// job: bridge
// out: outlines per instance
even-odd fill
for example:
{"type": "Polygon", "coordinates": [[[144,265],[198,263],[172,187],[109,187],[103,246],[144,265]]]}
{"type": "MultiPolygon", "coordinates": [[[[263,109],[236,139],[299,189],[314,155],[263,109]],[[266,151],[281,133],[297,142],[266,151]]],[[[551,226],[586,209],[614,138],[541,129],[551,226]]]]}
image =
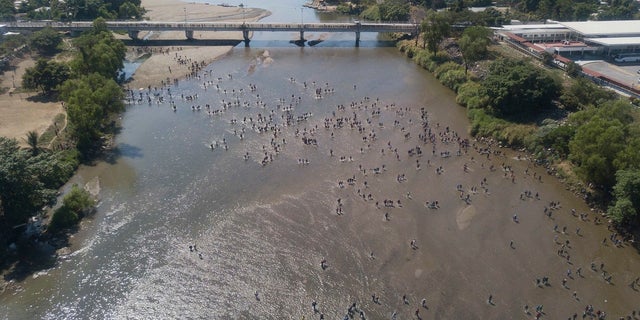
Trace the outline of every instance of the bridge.
{"type": "MultiPolygon", "coordinates": [[[[395,32],[406,33],[415,35],[418,31],[418,25],[409,23],[373,23],[356,21],[348,23],[272,23],[250,22],[163,22],[141,21],[107,21],[106,25],[109,30],[119,32],[127,32],[131,39],[137,40],[140,31],[184,31],[186,39],[193,40],[193,31],[233,31],[242,32],[244,42],[248,46],[250,39],[250,33],[256,31],[279,32],[299,32],[299,41],[305,41],[303,32],[355,32],[356,47],[359,43],[361,32],[395,32]]],[[[60,31],[81,32],[93,28],[93,22],[64,22],[42,21],[33,21],[31,22],[16,22],[7,24],[6,29],[13,31],[29,30],[36,31],[48,26],[60,31]]]]}

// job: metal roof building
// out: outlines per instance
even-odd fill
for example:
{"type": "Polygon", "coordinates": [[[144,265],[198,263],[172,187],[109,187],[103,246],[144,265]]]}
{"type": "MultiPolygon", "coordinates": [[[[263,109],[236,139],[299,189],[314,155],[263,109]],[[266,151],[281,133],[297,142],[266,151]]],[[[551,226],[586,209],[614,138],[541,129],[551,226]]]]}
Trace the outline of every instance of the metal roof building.
{"type": "Polygon", "coordinates": [[[533,43],[537,43],[548,51],[552,48],[554,52],[561,53],[584,52],[598,53],[610,56],[621,54],[640,54],[640,20],[619,20],[615,21],[596,21],[574,22],[563,22],[551,21],[547,24],[515,25],[505,25],[497,32],[510,33],[533,43]],[[583,45],[576,44],[577,41],[583,45]]]}
{"type": "Polygon", "coordinates": [[[615,21],[597,21],[575,22],[560,22],[558,23],[583,37],[592,38],[615,37],[640,37],[640,20],[619,20],[615,21]]]}

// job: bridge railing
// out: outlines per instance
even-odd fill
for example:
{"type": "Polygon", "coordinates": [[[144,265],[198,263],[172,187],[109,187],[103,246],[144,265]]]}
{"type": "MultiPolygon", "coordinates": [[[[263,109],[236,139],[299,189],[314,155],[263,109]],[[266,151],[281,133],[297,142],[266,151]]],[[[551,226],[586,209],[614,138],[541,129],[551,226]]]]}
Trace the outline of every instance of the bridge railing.
{"type": "MultiPolygon", "coordinates": [[[[400,23],[358,22],[334,23],[290,23],[238,22],[173,22],[151,21],[108,21],[107,26],[110,30],[119,31],[160,31],[164,30],[231,31],[294,31],[298,30],[324,32],[414,32],[416,28],[415,24],[400,23]]],[[[54,22],[55,21],[33,21],[29,22],[16,22],[8,24],[8,28],[25,29],[29,29],[33,30],[47,27],[51,27],[60,30],[71,31],[75,30],[80,31],[92,28],[93,23],[88,21],[54,22]]]]}

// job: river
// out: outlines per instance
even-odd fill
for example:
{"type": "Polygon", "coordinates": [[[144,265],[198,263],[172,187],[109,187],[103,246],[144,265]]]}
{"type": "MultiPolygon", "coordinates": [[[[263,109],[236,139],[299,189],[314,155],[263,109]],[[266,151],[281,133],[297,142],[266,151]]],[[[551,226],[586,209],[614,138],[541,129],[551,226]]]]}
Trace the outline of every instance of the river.
{"type": "MultiPolygon", "coordinates": [[[[131,104],[122,117],[122,130],[116,138],[117,152],[110,160],[81,168],[73,181],[81,184],[98,178],[101,198],[96,215],[82,221],[81,229],[73,238],[70,253],[60,257],[58,265],[23,281],[18,292],[1,297],[0,317],[11,319],[260,319],[315,318],[311,305],[313,300],[328,319],[341,319],[352,302],[358,302],[372,319],[387,318],[396,308],[405,319],[414,313],[399,300],[404,293],[411,295],[411,304],[418,304],[422,294],[442,304],[440,318],[475,318],[471,312],[479,303],[469,303],[466,295],[477,294],[486,300],[484,288],[436,292],[420,289],[419,281],[434,281],[441,277],[456,289],[460,272],[465,280],[477,281],[465,258],[484,264],[489,258],[466,253],[450,260],[456,274],[448,275],[439,262],[453,254],[437,237],[482,251],[486,248],[475,239],[459,240],[457,232],[466,228],[473,215],[435,215],[426,223],[424,200],[440,199],[442,212],[457,212],[463,207],[452,188],[464,174],[452,169],[470,161],[461,157],[446,159],[440,164],[451,171],[451,175],[436,175],[431,167],[425,180],[413,179],[427,172],[413,170],[415,158],[407,158],[407,149],[418,144],[420,108],[426,107],[433,127],[466,135],[468,124],[464,109],[456,105],[454,94],[396,50],[377,40],[377,35],[363,35],[361,48],[353,47],[354,34],[308,35],[328,40],[313,47],[295,47],[279,34],[255,33],[250,49],[240,45],[224,58],[203,69],[200,79],[184,80],[166,90],[151,91],[151,96],[165,96],[165,103],[131,104]],[[335,115],[347,117],[358,116],[366,128],[360,135],[357,128],[324,128],[324,119],[335,115]],[[377,210],[372,201],[360,200],[360,189],[381,199],[404,199],[404,209],[377,210]],[[308,116],[285,127],[284,111],[289,105],[296,117],[308,116]],[[417,250],[404,251],[410,238],[417,238],[424,256],[417,250]],[[279,132],[259,132],[269,116],[279,132]],[[356,185],[339,188],[338,184],[358,174],[356,185]],[[317,138],[318,146],[301,144],[302,136],[317,138]],[[409,182],[396,183],[396,173],[407,171],[409,182]],[[370,304],[372,292],[382,297],[382,307],[370,304]],[[399,148],[403,161],[397,161],[387,142],[399,148]],[[390,172],[374,177],[373,168],[383,165],[390,172]],[[217,115],[207,113],[235,101],[239,101],[217,115]],[[368,168],[370,176],[361,176],[358,165],[368,168]],[[383,211],[391,212],[392,220],[384,222],[383,211]],[[406,193],[410,191],[417,200],[413,204],[406,193]],[[166,101],[175,100],[175,113],[166,101]],[[457,307],[447,305],[447,301],[458,302],[457,307]],[[426,233],[429,225],[439,227],[426,233]],[[268,164],[262,166],[265,151],[268,164]],[[319,265],[326,258],[326,270],[319,265]],[[339,206],[345,214],[336,215],[339,206]]],[[[308,9],[300,10],[303,1],[255,1],[245,1],[247,7],[268,5],[273,14],[266,21],[298,21],[301,11],[305,22],[333,19],[308,9]]],[[[587,210],[553,181],[544,191],[587,210]]],[[[520,206],[517,201],[500,204],[494,200],[478,199],[478,204],[505,210],[520,206]]],[[[510,184],[499,187],[500,175],[490,179],[496,192],[512,193],[510,184]]],[[[438,151],[457,151],[457,146],[442,145],[438,151]]],[[[521,186],[534,189],[533,179],[521,186]]],[[[522,307],[515,303],[507,313],[522,307]]],[[[479,219],[478,228],[489,227],[479,219]]],[[[481,174],[468,176],[480,180],[481,174]]],[[[427,158],[420,160],[427,167],[427,158]]],[[[520,290],[515,286],[507,292],[520,290]]]]}

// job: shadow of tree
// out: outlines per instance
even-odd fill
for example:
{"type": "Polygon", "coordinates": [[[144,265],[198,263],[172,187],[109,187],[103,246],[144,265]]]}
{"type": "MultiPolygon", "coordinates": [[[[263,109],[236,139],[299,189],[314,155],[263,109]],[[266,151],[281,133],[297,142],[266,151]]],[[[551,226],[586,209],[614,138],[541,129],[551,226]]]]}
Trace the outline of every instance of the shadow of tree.
{"type": "MultiPolygon", "coordinates": [[[[69,233],[54,236],[46,235],[38,239],[22,237],[17,243],[17,248],[15,254],[9,255],[1,268],[9,271],[4,274],[4,280],[8,281],[12,280],[17,281],[22,281],[34,273],[54,267],[57,261],[56,250],[69,245],[69,233]]],[[[69,232],[76,232],[73,229],[69,232]]]]}
{"type": "Polygon", "coordinates": [[[104,155],[101,160],[106,162],[110,164],[115,164],[118,159],[122,157],[130,158],[134,159],[135,158],[142,158],[143,154],[139,147],[124,143],[120,143],[112,150],[104,155]]]}
{"type": "Polygon", "coordinates": [[[51,93],[47,94],[43,93],[37,93],[26,98],[27,101],[39,103],[50,103],[57,102],[59,101],[58,96],[57,94],[51,93]]]}

